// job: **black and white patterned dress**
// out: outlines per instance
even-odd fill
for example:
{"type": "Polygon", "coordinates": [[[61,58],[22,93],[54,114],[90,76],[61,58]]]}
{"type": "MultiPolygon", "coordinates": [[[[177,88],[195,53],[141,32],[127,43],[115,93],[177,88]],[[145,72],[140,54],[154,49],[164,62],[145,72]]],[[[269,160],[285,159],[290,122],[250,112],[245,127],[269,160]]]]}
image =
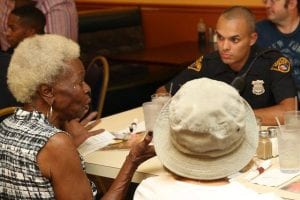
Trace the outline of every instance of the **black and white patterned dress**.
{"type": "MultiPolygon", "coordinates": [[[[3,121],[0,125],[0,199],[55,199],[53,189],[50,181],[42,175],[37,163],[37,155],[51,137],[57,133],[62,131],[56,128],[48,122],[47,118],[42,114],[36,111],[30,112],[18,108],[14,114],[3,121]]],[[[91,182],[94,196],[97,193],[94,185],[91,182]]],[[[82,168],[84,169],[83,161],[82,163],[82,168]]]]}

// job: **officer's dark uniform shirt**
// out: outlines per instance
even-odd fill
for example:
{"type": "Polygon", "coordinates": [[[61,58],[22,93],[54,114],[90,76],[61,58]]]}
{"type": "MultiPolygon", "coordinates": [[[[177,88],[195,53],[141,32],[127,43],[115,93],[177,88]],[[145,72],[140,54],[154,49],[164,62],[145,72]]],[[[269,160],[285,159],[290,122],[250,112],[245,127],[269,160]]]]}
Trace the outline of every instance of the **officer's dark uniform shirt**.
{"type": "MultiPolygon", "coordinates": [[[[287,98],[296,96],[296,90],[294,82],[291,75],[292,67],[288,59],[282,56],[282,54],[278,51],[270,51],[272,52],[267,52],[257,58],[250,70],[247,74],[245,79],[246,83],[244,90],[240,93],[243,98],[246,99],[253,109],[267,107],[278,104],[278,103],[287,98]]],[[[257,54],[265,50],[254,45],[251,49],[250,55],[244,67],[238,72],[233,71],[230,66],[222,62],[218,52],[214,52],[200,58],[165,85],[166,89],[174,95],[181,86],[187,81],[198,78],[205,77],[225,82],[229,84],[238,76],[242,75],[248,68],[253,59],[257,56],[257,54]]]]}

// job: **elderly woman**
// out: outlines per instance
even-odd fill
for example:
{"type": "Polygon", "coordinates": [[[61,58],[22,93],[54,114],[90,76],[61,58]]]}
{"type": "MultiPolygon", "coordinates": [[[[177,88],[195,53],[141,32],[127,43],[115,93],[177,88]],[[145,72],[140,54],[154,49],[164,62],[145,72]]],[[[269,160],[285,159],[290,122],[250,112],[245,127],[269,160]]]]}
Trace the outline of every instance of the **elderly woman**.
{"type": "Polygon", "coordinates": [[[256,151],[258,143],[258,130],[254,112],[247,102],[240,96],[236,89],[226,83],[206,78],[200,78],[188,82],[183,85],[169,102],[164,106],[159,115],[153,130],[153,141],[156,153],[158,158],[169,173],[153,177],[143,180],[137,189],[134,196],[134,200],[210,200],[230,199],[235,200],[241,199],[246,200],[281,200],[273,193],[259,194],[236,181],[230,181],[227,177],[238,172],[246,166],[252,159],[256,151]]]}
{"type": "MultiPolygon", "coordinates": [[[[14,51],[8,71],[8,82],[9,88],[17,101],[24,103],[24,108],[18,108],[14,114],[3,121],[0,125],[0,153],[1,157],[0,166],[0,199],[88,199],[92,199],[94,194],[94,185],[90,183],[84,171],[83,163],[77,151],[76,147],[88,137],[94,134],[87,131],[79,120],[86,115],[89,109],[90,97],[90,87],[84,82],[85,70],[79,58],[79,46],[71,40],[57,35],[43,35],[25,39],[14,51]]],[[[154,149],[147,146],[151,138],[147,137],[144,141],[133,146],[117,178],[103,198],[108,199],[122,199],[134,172],[138,165],[154,155],[154,149]]],[[[90,121],[90,115],[85,121],[90,121]]]]}

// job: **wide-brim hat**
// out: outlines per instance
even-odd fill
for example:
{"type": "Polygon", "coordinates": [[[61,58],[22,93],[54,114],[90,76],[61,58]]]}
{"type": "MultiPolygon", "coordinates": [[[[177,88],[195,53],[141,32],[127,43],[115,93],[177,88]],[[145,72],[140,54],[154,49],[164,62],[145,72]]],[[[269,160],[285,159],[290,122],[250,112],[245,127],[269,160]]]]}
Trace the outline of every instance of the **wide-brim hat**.
{"type": "Polygon", "coordinates": [[[258,129],[255,116],[253,110],[246,101],[242,99],[245,109],[245,134],[242,143],[233,151],[223,156],[213,158],[192,156],[180,151],[174,146],[172,142],[169,115],[171,99],[162,109],[156,121],[153,131],[154,135],[153,140],[154,145],[157,156],[164,166],[177,175],[193,179],[206,180],[212,180],[226,177],[237,172],[247,165],[253,157],[256,151],[258,143],[258,129]]]}

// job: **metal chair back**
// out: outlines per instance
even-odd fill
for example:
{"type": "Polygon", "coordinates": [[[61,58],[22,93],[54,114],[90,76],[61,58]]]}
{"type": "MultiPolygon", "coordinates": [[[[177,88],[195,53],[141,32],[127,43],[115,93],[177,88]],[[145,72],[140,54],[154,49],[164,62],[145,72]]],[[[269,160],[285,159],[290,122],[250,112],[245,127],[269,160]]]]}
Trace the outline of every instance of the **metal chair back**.
{"type": "Polygon", "coordinates": [[[86,82],[90,85],[92,94],[92,101],[97,101],[92,103],[96,104],[96,105],[98,113],[97,118],[101,118],[102,113],[105,101],[106,94],[108,86],[109,78],[109,65],[107,59],[103,56],[97,56],[92,59],[92,60],[88,66],[86,73],[86,82]]]}

